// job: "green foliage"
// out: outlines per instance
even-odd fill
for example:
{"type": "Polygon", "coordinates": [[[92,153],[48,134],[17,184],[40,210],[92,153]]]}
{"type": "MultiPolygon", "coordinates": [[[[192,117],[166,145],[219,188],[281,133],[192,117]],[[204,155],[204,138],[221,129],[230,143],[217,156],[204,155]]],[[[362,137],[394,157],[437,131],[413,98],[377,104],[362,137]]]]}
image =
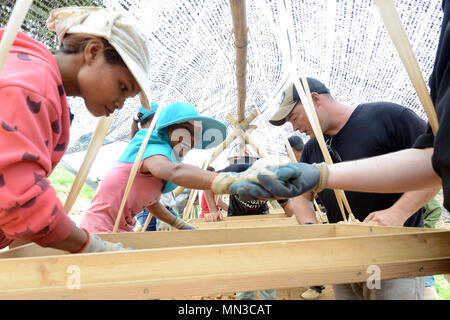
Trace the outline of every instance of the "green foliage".
{"type": "MultiPolygon", "coordinates": [[[[103,0],[60,0],[56,1],[50,0],[34,0],[22,26],[20,29],[35,39],[44,43],[51,51],[55,51],[59,47],[57,38],[55,34],[47,29],[46,25],[46,21],[51,10],[56,8],[72,6],[92,6],[103,7],[103,0]]],[[[14,0],[2,0],[0,4],[0,26],[2,27],[6,26],[16,1],[14,0]]]]}
{"type": "Polygon", "coordinates": [[[435,287],[437,292],[440,299],[441,300],[450,300],[450,285],[445,278],[444,275],[436,275],[438,276],[434,276],[435,282],[435,287]]]}
{"type": "MultiPolygon", "coordinates": [[[[49,178],[52,185],[55,189],[57,193],[62,194],[68,194],[73,183],[76,177],[68,171],[62,167],[58,165],[52,173],[49,178]]],[[[85,185],[84,184],[80,192],[79,197],[88,199],[92,199],[95,193],[95,191],[85,185]]]]}

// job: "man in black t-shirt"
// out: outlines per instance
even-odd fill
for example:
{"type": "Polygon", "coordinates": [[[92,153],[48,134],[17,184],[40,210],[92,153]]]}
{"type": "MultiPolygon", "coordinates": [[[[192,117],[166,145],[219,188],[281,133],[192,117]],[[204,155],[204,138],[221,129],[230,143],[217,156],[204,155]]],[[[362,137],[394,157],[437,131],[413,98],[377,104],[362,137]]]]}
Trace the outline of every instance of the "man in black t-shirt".
{"type": "MultiPolygon", "coordinates": [[[[426,131],[425,122],[408,109],[393,103],[381,102],[362,104],[356,107],[348,107],[335,100],[331,95],[329,89],[321,82],[313,78],[307,78],[313,102],[329,152],[334,162],[338,162],[366,158],[410,148],[419,135],[426,131]]],[[[385,194],[345,192],[354,216],[360,221],[374,220],[383,225],[391,225],[417,227],[423,227],[422,209],[401,206],[399,209],[395,204],[405,195],[399,194],[385,194]]],[[[291,123],[294,130],[305,133],[311,137],[304,147],[301,161],[307,163],[317,163],[325,161],[303,106],[294,85],[292,84],[286,88],[279,108],[270,121],[273,125],[283,125],[286,121],[291,123]]],[[[416,298],[423,299],[423,278],[415,278],[415,282],[408,279],[383,280],[381,290],[372,290],[362,285],[334,285],[336,299],[368,298],[383,299],[416,298]],[[415,290],[419,286],[422,290],[415,290]]],[[[298,221],[315,223],[315,216],[311,204],[314,192],[311,191],[293,199],[298,221]]],[[[328,220],[332,223],[340,222],[342,218],[333,190],[326,189],[318,194],[327,211],[328,220]]],[[[430,200],[439,189],[431,188],[420,192],[415,192],[415,196],[430,200]]]]}

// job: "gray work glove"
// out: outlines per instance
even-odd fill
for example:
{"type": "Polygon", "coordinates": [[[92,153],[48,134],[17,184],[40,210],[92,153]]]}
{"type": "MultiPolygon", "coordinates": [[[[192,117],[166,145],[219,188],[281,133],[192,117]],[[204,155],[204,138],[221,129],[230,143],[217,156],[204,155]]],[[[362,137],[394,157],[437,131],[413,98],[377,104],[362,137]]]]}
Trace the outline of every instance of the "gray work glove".
{"type": "Polygon", "coordinates": [[[257,200],[272,200],[289,198],[298,196],[310,190],[317,193],[321,191],[326,185],[328,174],[328,170],[325,163],[311,165],[304,163],[291,163],[281,166],[270,166],[265,168],[267,172],[258,172],[256,175],[257,180],[249,180],[232,183],[229,187],[229,193],[233,194],[237,194],[242,201],[257,200]]]}
{"type": "Polygon", "coordinates": [[[87,243],[84,248],[77,252],[75,253],[89,253],[104,252],[119,251],[136,250],[133,248],[127,248],[123,247],[122,243],[113,243],[106,241],[102,239],[97,235],[89,232],[85,230],[88,235],[89,238],[87,243]]]}

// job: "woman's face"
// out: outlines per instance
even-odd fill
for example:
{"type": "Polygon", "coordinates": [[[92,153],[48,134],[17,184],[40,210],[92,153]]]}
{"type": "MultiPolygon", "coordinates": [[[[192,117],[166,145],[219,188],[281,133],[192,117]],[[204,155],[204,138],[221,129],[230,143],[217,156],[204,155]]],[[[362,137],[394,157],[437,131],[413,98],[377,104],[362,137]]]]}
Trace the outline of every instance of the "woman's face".
{"type": "Polygon", "coordinates": [[[194,136],[194,125],[188,122],[184,122],[186,123],[174,124],[168,128],[168,133],[170,141],[172,148],[176,154],[180,157],[184,157],[194,146],[195,141],[194,136]]]}
{"type": "MultiPolygon", "coordinates": [[[[85,59],[85,63],[81,68],[78,74],[78,81],[81,94],[84,99],[87,108],[92,115],[97,117],[102,116],[109,116],[116,109],[122,108],[125,100],[129,97],[135,96],[140,91],[140,87],[127,67],[121,65],[108,63],[105,59],[102,48],[97,50],[89,51],[85,59]]],[[[89,50],[89,44],[86,48],[89,50]]]]}

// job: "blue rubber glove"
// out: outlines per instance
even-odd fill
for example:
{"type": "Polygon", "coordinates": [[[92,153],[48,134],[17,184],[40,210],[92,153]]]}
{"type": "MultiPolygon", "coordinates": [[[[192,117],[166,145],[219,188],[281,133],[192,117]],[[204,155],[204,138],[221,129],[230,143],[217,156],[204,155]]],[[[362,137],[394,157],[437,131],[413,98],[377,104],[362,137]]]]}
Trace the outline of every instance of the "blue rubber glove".
{"type": "Polygon", "coordinates": [[[235,183],[230,186],[228,191],[232,194],[237,194],[242,201],[257,200],[272,200],[295,197],[308,191],[322,184],[321,171],[317,166],[304,163],[290,163],[283,166],[270,166],[265,168],[274,173],[274,175],[270,175],[262,173],[257,175],[258,183],[251,181],[243,181],[235,183]]]}

